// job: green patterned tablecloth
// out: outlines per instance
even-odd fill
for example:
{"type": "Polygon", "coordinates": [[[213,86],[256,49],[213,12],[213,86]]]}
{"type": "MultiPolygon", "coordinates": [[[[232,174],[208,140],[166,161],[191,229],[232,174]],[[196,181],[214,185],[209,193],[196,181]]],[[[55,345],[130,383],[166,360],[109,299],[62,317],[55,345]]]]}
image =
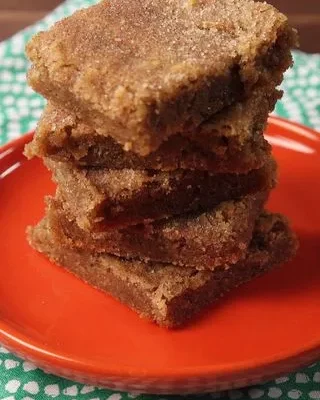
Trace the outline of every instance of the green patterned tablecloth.
{"type": "MultiPolygon", "coordinates": [[[[116,400],[134,399],[143,400],[195,399],[254,399],[290,399],[288,400],[320,399],[320,362],[298,372],[283,376],[266,384],[244,389],[206,395],[179,397],[181,396],[153,396],[134,394],[128,394],[87,386],[66,380],[43,372],[30,363],[16,357],[0,345],[0,399],[14,400],[19,399],[27,400],[38,399],[116,400]]],[[[92,4],[95,0],[68,0],[37,24],[17,34],[10,39],[0,44],[0,144],[7,142],[34,128],[44,105],[44,100],[27,87],[25,76],[28,64],[24,54],[24,46],[28,39],[36,32],[46,28],[57,20],[79,8],[92,4]]],[[[320,55],[309,55],[299,52],[295,52],[295,66],[287,73],[283,88],[286,94],[276,107],[276,114],[305,124],[320,130],[320,55]]]]}

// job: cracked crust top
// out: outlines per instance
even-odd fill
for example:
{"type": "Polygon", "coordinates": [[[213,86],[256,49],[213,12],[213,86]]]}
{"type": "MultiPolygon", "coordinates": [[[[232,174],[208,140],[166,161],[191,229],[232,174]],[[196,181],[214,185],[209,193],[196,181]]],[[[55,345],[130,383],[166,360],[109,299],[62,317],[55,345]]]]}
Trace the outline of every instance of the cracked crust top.
{"type": "Polygon", "coordinates": [[[172,134],[197,125],[204,119],[232,102],[262,77],[280,82],[283,71],[291,64],[290,49],[296,42],[295,33],[287,26],[287,18],[270,5],[250,0],[161,0],[116,0],[109,0],[80,11],[58,23],[47,32],[42,32],[35,36],[27,46],[27,53],[33,65],[29,75],[29,83],[38,91],[57,104],[63,104],[68,109],[73,111],[94,127],[100,134],[112,136],[126,148],[144,155],[157,148],[164,139],[172,134]]]}

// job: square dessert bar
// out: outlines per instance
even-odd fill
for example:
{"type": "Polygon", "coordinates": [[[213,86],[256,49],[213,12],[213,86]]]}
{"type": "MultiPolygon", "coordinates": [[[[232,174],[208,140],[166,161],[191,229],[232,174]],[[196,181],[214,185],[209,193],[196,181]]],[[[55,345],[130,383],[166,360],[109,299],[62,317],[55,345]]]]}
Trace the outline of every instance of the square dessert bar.
{"type": "Polygon", "coordinates": [[[197,126],[225,107],[248,96],[256,86],[265,85],[272,89],[281,82],[284,72],[292,63],[290,49],[297,43],[296,32],[290,28],[286,17],[268,4],[251,0],[138,0],[109,0],[80,11],[56,24],[48,31],[37,34],[27,46],[27,54],[33,65],[29,73],[29,83],[33,88],[55,104],[64,107],[78,116],[101,135],[111,136],[125,148],[144,156],[157,149],[165,139],[176,133],[185,132],[192,133],[197,126]]]}
{"type": "Polygon", "coordinates": [[[45,218],[36,228],[30,228],[28,233],[31,246],[48,256],[53,261],[60,265],[91,285],[113,296],[137,312],[143,317],[150,319],[163,326],[172,328],[184,324],[229,291],[283,263],[294,257],[297,247],[297,239],[289,227],[286,219],[280,215],[276,214],[263,213],[257,221],[253,237],[245,258],[233,265],[227,265],[216,268],[212,271],[201,271],[191,268],[174,266],[170,264],[150,263],[145,263],[138,261],[130,261],[106,254],[99,255],[62,246],[56,243],[52,232],[45,218]]]}
{"type": "Polygon", "coordinates": [[[114,169],[153,169],[165,171],[180,169],[208,170],[214,172],[245,173],[263,166],[270,154],[272,148],[263,137],[262,133],[265,127],[269,111],[273,109],[276,101],[280,96],[280,92],[276,91],[267,94],[260,89],[246,101],[237,103],[216,114],[209,120],[203,123],[191,134],[182,133],[173,135],[161,145],[159,149],[145,157],[140,156],[132,151],[125,151],[113,138],[99,135],[97,132],[77,118],[76,115],[50,104],[46,108],[39,123],[33,140],[26,148],[25,154],[30,158],[34,156],[42,157],[49,157],[54,160],[71,162],[81,166],[96,166],[114,169]]]}
{"type": "Polygon", "coordinates": [[[57,192],[65,210],[77,223],[82,229],[90,231],[100,231],[113,228],[118,229],[125,226],[148,222],[192,211],[199,211],[208,210],[223,201],[233,199],[237,199],[245,195],[274,187],[276,178],[276,165],[273,159],[269,159],[263,167],[245,174],[212,174],[205,171],[177,170],[169,172],[125,169],[121,170],[111,170],[103,168],[80,168],[68,163],[52,161],[46,158],[45,163],[53,173],[54,179],[58,186],[57,192]]]}
{"type": "Polygon", "coordinates": [[[218,265],[233,264],[243,257],[249,244],[256,219],[261,212],[268,196],[269,192],[260,192],[254,195],[247,196],[237,201],[231,201],[220,203],[215,209],[199,214],[185,214],[181,216],[169,219],[157,221],[149,224],[132,226],[119,230],[107,230],[101,233],[91,233],[80,229],[77,224],[68,217],[57,200],[49,198],[46,219],[56,243],[73,248],[83,249],[97,253],[108,253],[128,259],[138,259],[146,262],[153,261],[192,266],[201,269],[212,269],[218,265]]]}

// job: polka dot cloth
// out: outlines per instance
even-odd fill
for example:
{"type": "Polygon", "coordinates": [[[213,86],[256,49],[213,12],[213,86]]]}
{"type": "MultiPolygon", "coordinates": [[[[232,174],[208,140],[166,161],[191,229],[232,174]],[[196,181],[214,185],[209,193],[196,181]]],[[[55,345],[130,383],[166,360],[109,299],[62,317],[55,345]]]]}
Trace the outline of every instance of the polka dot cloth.
{"type": "MultiPolygon", "coordinates": [[[[244,389],[206,395],[192,396],[155,396],[120,393],[76,383],[47,374],[38,369],[32,364],[16,357],[0,345],[0,399],[7,400],[58,399],[97,400],[128,400],[134,399],[143,400],[214,399],[231,400],[242,399],[247,400],[253,399],[320,400],[320,363],[315,364],[299,372],[284,376],[266,384],[244,389]]],[[[42,111],[45,101],[26,85],[25,74],[28,67],[28,63],[24,55],[25,44],[32,35],[79,8],[93,4],[93,0],[68,0],[37,24],[24,30],[5,42],[0,43],[0,144],[16,138],[23,133],[33,129],[42,111]]],[[[320,55],[308,55],[297,51],[294,56],[296,65],[287,74],[282,86],[285,91],[285,96],[277,105],[275,113],[282,116],[309,125],[320,131],[320,55]]]]}

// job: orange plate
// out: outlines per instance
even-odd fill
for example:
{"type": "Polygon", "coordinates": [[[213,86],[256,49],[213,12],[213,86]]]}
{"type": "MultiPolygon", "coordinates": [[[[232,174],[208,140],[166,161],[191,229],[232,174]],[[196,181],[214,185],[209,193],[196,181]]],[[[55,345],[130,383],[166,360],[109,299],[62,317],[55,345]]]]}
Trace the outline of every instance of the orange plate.
{"type": "Polygon", "coordinates": [[[238,289],[210,309],[207,313],[184,329],[169,331],[139,318],[135,313],[111,298],[89,287],[30,248],[26,242],[25,231],[27,225],[36,223],[44,213],[44,195],[54,191],[49,174],[38,160],[26,161],[22,154],[24,144],[32,138],[30,134],[4,147],[0,154],[0,200],[1,204],[0,249],[1,258],[0,279],[0,341],[18,355],[31,360],[45,370],[75,380],[120,390],[156,393],[179,393],[212,391],[243,386],[267,380],[320,358],[320,255],[319,251],[320,239],[320,190],[318,184],[320,177],[320,136],[308,128],[271,117],[267,137],[274,146],[274,153],[280,167],[280,182],[270,201],[269,208],[287,214],[300,238],[301,246],[296,259],[271,273],[238,289]]]}

